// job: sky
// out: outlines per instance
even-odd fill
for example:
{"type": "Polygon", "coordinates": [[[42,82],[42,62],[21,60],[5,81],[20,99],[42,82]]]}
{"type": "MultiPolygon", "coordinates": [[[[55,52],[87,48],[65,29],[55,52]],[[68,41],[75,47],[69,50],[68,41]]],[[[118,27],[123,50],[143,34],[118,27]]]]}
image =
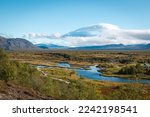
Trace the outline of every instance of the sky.
{"type": "MultiPolygon", "coordinates": [[[[61,45],[62,42],[65,42],[67,46],[80,46],[83,44],[76,44],[74,35],[70,35],[69,37],[63,36],[68,33],[84,27],[95,26],[93,25],[100,24],[102,28],[104,24],[105,27],[108,24],[115,26],[118,26],[121,30],[121,34],[116,34],[120,35],[127,31],[124,30],[129,30],[130,33],[134,31],[139,33],[137,35],[143,31],[142,34],[143,37],[146,32],[146,41],[138,41],[141,37],[141,35],[138,37],[134,35],[138,40],[132,41],[135,43],[149,43],[149,40],[147,40],[147,36],[149,36],[150,25],[149,20],[150,22],[150,0],[0,0],[0,35],[4,35],[10,37],[23,37],[29,40],[34,43],[53,43],[61,45]],[[70,40],[74,40],[74,45],[70,40]],[[68,38],[72,38],[69,40],[68,38]]],[[[101,42],[95,40],[100,40],[96,34],[96,39],[94,38],[95,42],[92,45],[101,44],[101,42]]],[[[80,38],[77,39],[79,42],[87,39],[87,46],[88,44],[88,38],[85,38],[80,35],[80,38]]],[[[117,36],[118,42],[116,43],[122,43],[119,39],[121,36],[117,36]]],[[[97,29],[104,33],[103,29],[98,28],[97,29]]],[[[107,41],[109,41],[109,37],[105,37],[107,41]]],[[[109,27],[106,28],[110,31],[109,27]]],[[[131,36],[133,34],[127,34],[131,36]]],[[[102,43],[105,44],[107,43],[102,43]]]]}

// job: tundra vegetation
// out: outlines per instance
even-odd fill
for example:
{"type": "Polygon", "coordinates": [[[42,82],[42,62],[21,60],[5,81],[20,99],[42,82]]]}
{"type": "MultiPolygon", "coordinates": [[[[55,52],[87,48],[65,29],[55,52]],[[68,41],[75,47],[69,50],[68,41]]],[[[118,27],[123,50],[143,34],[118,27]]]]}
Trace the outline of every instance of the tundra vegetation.
{"type": "Polygon", "coordinates": [[[150,99],[150,89],[149,84],[129,83],[121,83],[102,81],[96,81],[87,79],[77,76],[75,72],[71,70],[56,67],[51,69],[47,68],[37,68],[33,65],[43,65],[52,66],[61,61],[67,61],[72,65],[76,67],[84,66],[84,67],[95,64],[102,68],[102,73],[105,75],[117,76],[121,76],[127,78],[131,77],[132,78],[143,78],[150,79],[149,75],[150,53],[146,51],[138,51],[140,52],[132,51],[133,52],[124,51],[118,52],[120,51],[65,51],[60,50],[38,51],[24,51],[18,52],[20,51],[5,52],[0,49],[0,86],[1,84],[0,93],[1,96],[5,92],[3,86],[18,86],[24,87],[38,92],[42,95],[49,97],[53,99],[113,99],[135,99],[133,100],[140,99],[150,99]]]}

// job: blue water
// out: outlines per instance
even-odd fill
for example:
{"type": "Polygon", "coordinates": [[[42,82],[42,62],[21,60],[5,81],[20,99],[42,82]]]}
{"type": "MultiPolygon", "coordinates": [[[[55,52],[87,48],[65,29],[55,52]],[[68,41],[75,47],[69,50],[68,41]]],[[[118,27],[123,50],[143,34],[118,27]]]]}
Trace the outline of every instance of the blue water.
{"type": "Polygon", "coordinates": [[[150,84],[150,80],[137,80],[139,81],[135,80],[132,80],[125,78],[114,77],[102,76],[100,72],[97,71],[100,69],[95,66],[90,66],[91,69],[89,70],[79,69],[75,69],[75,70],[77,73],[77,75],[85,78],[96,80],[108,81],[117,82],[137,82],[150,84]]]}
{"type": "Polygon", "coordinates": [[[47,66],[43,65],[39,65],[35,67],[40,68],[53,68],[53,66],[47,66]]]}
{"type": "Polygon", "coordinates": [[[57,66],[62,67],[68,67],[69,69],[70,65],[68,62],[59,62],[57,65],[57,66]]]}
{"type": "Polygon", "coordinates": [[[47,66],[42,65],[38,65],[37,68],[45,68],[47,66]]]}
{"type": "MultiPolygon", "coordinates": [[[[99,73],[99,71],[100,69],[95,66],[97,65],[93,66],[89,66],[89,67],[88,71],[87,69],[79,68],[80,69],[72,68],[71,68],[69,63],[65,62],[61,62],[56,65],[59,67],[64,67],[68,69],[74,70],[77,74],[77,75],[82,77],[85,78],[96,80],[106,81],[119,82],[129,82],[127,83],[136,82],[150,84],[150,80],[143,80],[145,79],[140,80],[136,80],[124,78],[114,77],[102,76],[100,71],[99,73]]],[[[38,67],[42,67],[44,66],[40,66],[38,67]]],[[[48,67],[51,68],[53,67],[48,67]]]]}

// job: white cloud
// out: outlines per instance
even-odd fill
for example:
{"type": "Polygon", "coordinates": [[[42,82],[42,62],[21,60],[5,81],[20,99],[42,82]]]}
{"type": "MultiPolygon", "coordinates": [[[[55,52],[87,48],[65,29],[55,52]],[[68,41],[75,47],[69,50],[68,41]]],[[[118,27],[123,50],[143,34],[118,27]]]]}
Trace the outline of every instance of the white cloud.
{"type": "Polygon", "coordinates": [[[51,35],[41,33],[41,34],[34,33],[30,33],[26,35],[22,36],[25,38],[34,39],[36,39],[41,38],[39,39],[44,38],[50,38],[51,40],[51,38],[55,39],[56,38],[60,38],[61,36],[61,34],[57,32],[58,33],[50,34],[51,35]]]}
{"type": "Polygon", "coordinates": [[[32,39],[31,41],[33,41],[33,38],[36,43],[51,43],[60,45],[65,46],[86,46],[97,45],[116,44],[137,44],[146,43],[150,43],[150,29],[144,30],[128,30],[123,29],[118,26],[110,24],[106,24],[102,23],[104,24],[100,24],[84,27],[71,32],[65,34],[61,36],[60,33],[50,34],[52,35],[40,34],[31,33],[27,36],[25,37],[32,39]],[[37,39],[38,37],[39,39],[39,40],[37,39]]]}

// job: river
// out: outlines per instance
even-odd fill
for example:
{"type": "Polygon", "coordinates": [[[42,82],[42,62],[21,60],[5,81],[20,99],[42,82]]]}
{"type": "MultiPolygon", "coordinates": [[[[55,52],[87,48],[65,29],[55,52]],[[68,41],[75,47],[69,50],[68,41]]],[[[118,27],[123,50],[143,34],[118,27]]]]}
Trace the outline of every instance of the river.
{"type": "MultiPolygon", "coordinates": [[[[70,64],[66,62],[60,62],[56,65],[58,66],[53,66],[53,67],[51,66],[47,68],[60,67],[65,67],[63,68],[74,70],[77,74],[79,76],[85,78],[96,80],[105,81],[120,82],[124,82],[131,83],[136,82],[150,84],[150,80],[143,79],[137,80],[130,79],[124,78],[114,77],[110,77],[101,75],[100,69],[95,66],[97,65],[91,66],[90,65],[88,69],[80,68],[72,68],[70,64]]],[[[41,68],[46,66],[36,66],[40,68],[41,68]]]]}

